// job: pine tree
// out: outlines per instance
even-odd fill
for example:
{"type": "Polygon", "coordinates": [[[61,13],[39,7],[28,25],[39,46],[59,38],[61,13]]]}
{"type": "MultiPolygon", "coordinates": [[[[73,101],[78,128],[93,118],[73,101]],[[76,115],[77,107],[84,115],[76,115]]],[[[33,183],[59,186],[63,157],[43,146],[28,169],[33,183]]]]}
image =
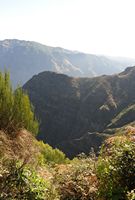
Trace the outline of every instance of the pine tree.
{"type": "Polygon", "coordinates": [[[37,134],[38,130],[38,123],[36,119],[34,114],[32,105],[31,104],[28,95],[24,93],[24,92],[19,86],[14,92],[13,90],[10,81],[10,76],[8,72],[2,73],[0,71],[0,130],[3,130],[8,133],[13,133],[18,130],[24,128],[30,131],[35,134],[37,134]]]}

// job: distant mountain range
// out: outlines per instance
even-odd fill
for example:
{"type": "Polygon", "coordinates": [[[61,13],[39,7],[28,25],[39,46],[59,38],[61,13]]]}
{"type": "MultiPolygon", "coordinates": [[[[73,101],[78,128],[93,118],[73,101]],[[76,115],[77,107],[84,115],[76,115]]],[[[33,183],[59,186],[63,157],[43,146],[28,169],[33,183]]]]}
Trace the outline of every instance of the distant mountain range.
{"type": "Polygon", "coordinates": [[[104,75],[92,78],[75,78],[65,75],[52,72],[43,72],[36,75],[30,80],[23,87],[28,93],[35,108],[36,115],[38,116],[40,123],[40,130],[38,138],[52,145],[61,149],[70,157],[71,157],[81,152],[89,152],[91,147],[95,147],[96,151],[104,139],[114,132],[114,129],[124,126],[124,125],[135,121],[135,67],[129,67],[124,71],[115,75],[104,75]]]}
{"type": "Polygon", "coordinates": [[[87,54],[75,51],[70,51],[62,48],[56,47],[51,47],[47,46],[34,42],[18,40],[11,40],[7,39],[0,42],[0,70],[8,69],[11,74],[11,78],[15,87],[18,83],[21,85],[27,81],[34,75],[40,72],[45,71],[53,71],[59,73],[67,74],[67,75],[75,77],[90,77],[97,76],[105,74],[109,74],[118,73],[124,69],[128,66],[131,66],[135,64],[135,59],[115,58],[108,57],[104,56],[100,56],[89,54],[87,54]]]}

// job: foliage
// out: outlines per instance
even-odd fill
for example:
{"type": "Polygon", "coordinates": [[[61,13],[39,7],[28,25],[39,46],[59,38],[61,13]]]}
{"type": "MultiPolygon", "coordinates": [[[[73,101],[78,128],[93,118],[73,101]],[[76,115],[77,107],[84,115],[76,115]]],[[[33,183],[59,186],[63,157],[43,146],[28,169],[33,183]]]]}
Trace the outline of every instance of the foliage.
{"type": "Polygon", "coordinates": [[[0,73],[0,119],[0,129],[6,131],[4,132],[13,133],[21,129],[21,128],[25,128],[35,134],[38,132],[38,123],[34,116],[33,109],[30,103],[28,96],[23,92],[21,88],[17,88],[15,92],[13,90],[11,86],[9,73],[5,72],[6,73],[0,73]]]}
{"type": "Polygon", "coordinates": [[[77,158],[73,160],[70,164],[66,165],[62,165],[58,166],[55,170],[56,170],[54,177],[54,182],[56,182],[58,186],[57,185],[60,195],[60,199],[63,200],[71,200],[69,199],[76,200],[94,200],[96,199],[97,187],[97,179],[94,171],[95,167],[95,160],[90,157],[80,157],[82,158],[77,158]]]}
{"type": "Polygon", "coordinates": [[[54,187],[51,182],[51,181],[43,179],[43,178],[39,176],[35,170],[28,166],[24,166],[22,163],[14,161],[13,161],[8,164],[8,168],[1,170],[0,183],[1,181],[0,188],[0,199],[7,200],[35,200],[56,200],[58,199],[58,195],[54,187]]]}
{"type": "Polygon", "coordinates": [[[41,154],[44,162],[47,163],[55,164],[59,164],[68,162],[68,160],[63,152],[57,149],[53,149],[50,145],[46,144],[41,141],[37,143],[40,149],[41,154]]]}
{"type": "Polygon", "coordinates": [[[130,191],[132,192],[128,192],[127,196],[127,200],[135,200],[135,189],[133,190],[130,191]]]}
{"type": "MultiPolygon", "coordinates": [[[[107,200],[134,200],[135,198],[135,150],[134,138],[133,136],[134,132],[130,130],[127,136],[114,136],[106,140],[106,141],[101,150],[101,152],[98,159],[94,153],[92,153],[88,156],[82,154],[72,160],[66,160],[65,155],[49,146],[50,145],[39,142],[31,142],[30,145],[40,150],[38,152],[44,164],[42,166],[39,161],[35,166],[30,162],[26,164],[19,159],[19,162],[9,159],[4,160],[4,157],[0,159],[0,199],[5,200],[15,200],[20,199],[25,200],[29,199],[46,200],[107,200]]],[[[34,156],[37,154],[30,155],[36,159],[40,158],[34,156]]],[[[26,131],[27,137],[30,137],[26,131]]],[[[25,148],[29,149],[26,144],[25,148]]],[[[18,144],[21,140],[17,140],[18,144]]],[[[17,143],[13,144],[17,146],[17,143]]]]}
{"type": "Polygon", "coordinates": [[[103,197],[105,199],[109,200],[113,199],[117,200],[122,199],[126,199],[127,192],[128,193],[130,193],[134,188],[135,190],[135,145],[133,141],[132,141],[127,137],[122,136],[124,137],[114,137],[109,148],[108,144],[104,145],[101,152],[101,155],[99,156],[97,168],[97,175],[99,179],[99,196],[103,197]]]}

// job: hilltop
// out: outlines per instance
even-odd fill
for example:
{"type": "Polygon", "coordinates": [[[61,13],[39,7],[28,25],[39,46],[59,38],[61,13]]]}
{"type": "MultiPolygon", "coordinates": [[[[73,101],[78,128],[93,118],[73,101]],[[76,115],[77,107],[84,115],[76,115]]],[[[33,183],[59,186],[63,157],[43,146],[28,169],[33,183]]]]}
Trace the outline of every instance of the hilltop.
{"type": "Polygon", "coordinates": [[[34,106],[36,114],[40,121],[40,130],[38,136],[38,138],[46,142],[55,147],[57,146],[65,152],[69,156],[73,156],[83,151],[88,153],[91,147],[98,149],[102,142],[109,134],[115,132],[112,130],[121,127],[135,120],[135,93],[133,92],[135,87],[135,67],[130,67],[121,73],[114,75],[103,76],[91,78],[78,78],[68,77],[67,75],[59,74],[52,72],[43,72],[35,76],[25,84],[23,88],[27,91],[34,106]]]}

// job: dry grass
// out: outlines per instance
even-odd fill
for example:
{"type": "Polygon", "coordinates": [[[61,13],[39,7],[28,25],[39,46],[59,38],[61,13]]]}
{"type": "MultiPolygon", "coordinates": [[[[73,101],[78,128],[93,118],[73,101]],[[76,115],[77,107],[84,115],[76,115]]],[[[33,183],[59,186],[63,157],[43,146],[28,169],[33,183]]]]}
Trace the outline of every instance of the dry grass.
{"type": "Polygon", "coordinates": [[[32,134],[25,130],[19,130],[12,138],[9,134],[3,133],[5,132],[0,131],[0,154],[3,158],[4,157],[11,159],[19,160],[19,159],[25,162],[25,163],[32,162],[33,162],[37,159],[34,159],[39,152],[37,145],[36,147],[35,139],[32,135],[32,134]]]}

